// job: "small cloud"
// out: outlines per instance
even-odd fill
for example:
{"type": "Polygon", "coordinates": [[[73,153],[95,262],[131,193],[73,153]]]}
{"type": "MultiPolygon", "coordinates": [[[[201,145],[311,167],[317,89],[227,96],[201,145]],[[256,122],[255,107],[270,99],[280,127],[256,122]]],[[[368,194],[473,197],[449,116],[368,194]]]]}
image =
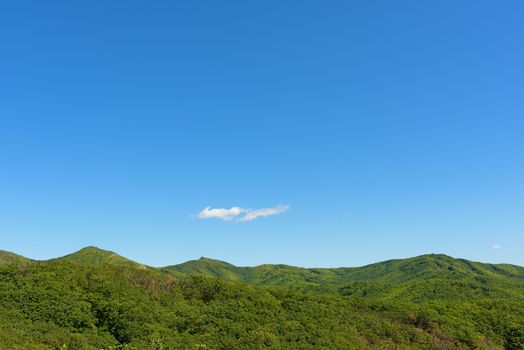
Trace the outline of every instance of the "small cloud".
{"type": "Polygon", "coordinates": [[[223,208],[215,208],[207,207],[197,214],[195,218],[202,219],[217,219],[225,221],[231,221],[236,218],[237,218],[236,222],[245,222],[252,221],[258,218],[263,217],[267,217],[277,215],[286,211],[291,207],[288,205],[281,205],[271,208],[249,209],[238,207],[233,207],[229,209],[223,208]],[[245,214],[242,216],[240,215],[245,214]]]}
{"type": "Polygon", "coordinates": [[[495,244],[491,246],[491,249],[498,250],[502,249],[502,246],[498,244],[495,244]]]}
{"type": "Polygon", "coordinates": [[[221,208],[211,209],[209,206],[204,209],[195,216],[200,219],[208,219],[213,218],[225,221],[231,221],[235,217],[245,212],[247,210],[239,207],[233,207],[229,209],[221,208]]]}
{"type": "Polygon", "coordinates": [[[283,213],[289,209],[291,207],[288,205],[281,205],[271,208],[265,208],[250,210],[248,210],[244,216],[237,220],[240,222],[245,222],[254,220],[261,217],[265,217],[277,215],[283,213]]]}

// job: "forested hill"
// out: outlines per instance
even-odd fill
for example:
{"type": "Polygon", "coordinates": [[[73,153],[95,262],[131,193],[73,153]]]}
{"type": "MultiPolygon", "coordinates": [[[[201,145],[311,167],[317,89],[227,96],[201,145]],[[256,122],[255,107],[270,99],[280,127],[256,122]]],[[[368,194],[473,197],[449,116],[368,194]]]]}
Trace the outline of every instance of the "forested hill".
{"type": "Polygon", "coordinates": [[[0,349],[130,349],[355,349],[524,349],[524,268],[510,265],[483,264],[441,255],[426,255],[409,259],[393,260],[355,268],[311,269],[280,265],[265,265],[254,267],[239,267],[223,262],[205,258],[164,268],[154,268],[132,261],[112,252],[88,246],[73,254],[45,261],[34,261],[9,252],[0,251],[0,349]]]}
{"type": "MultiPolygon", "coordinates": [[[[390,283],[399,283],[413,280],[436,279],[461,280],[468,279],[482,280],[491,279],[515,283],[524,283],[524,267],[507,264],[490,264],[470,261],[463,259],[457,259],[441,254],[429,254],[411,258],[391,260],[358,267],[322,268],[305,268],[281,264],[268,264],[252,267],[239,267],[226,262],[203,257],[180,264],[157,268],[157,270],[179,273],[190,275],[213,277],[228,281],[248,283],[263,286],[324,285],[333,285],[359,281],[370,281],[390,283]]],[[[89,264],[106,264],[154,270],[155,268],[130,260],[113,252],[90,246],[68,255],[50,260],[49,261],[89,264]]],[[[27,264],[31,262],[38,262],[10,252],[0,250],[0,264],[27,264]]]]}
{"type": "Polygon", "coordinates": [[[18,265],[27,263],[31,262],[31,260],[19,255],[13,253],[8,251],[0,250],[0,266],[8,264],[16,264],[18,265]]]}
{"type": "Polygon", "coordinates": [[[431,254],[405,259],[391,260],[361,267],[347,268],[303,268],[286,265],[262,265],[254,267],[238,267],[225,262],[206,258],[202,258],[171,266],[165,267],[164,270],[175,271],[195,275],[209,276],[231,281],[251,283],[259,285],[287,285],[295,283],[328,284],[344,283],[350,281],[377,281],[395,283],[412,280],[436,278],[451,279],[486,278],[505,279],[520,282],[524,281],[524,268],[519,266],[504,264],[489,264],[469,261],[462,259],[455,259],[445,255],[437,254],[431,254]]]}

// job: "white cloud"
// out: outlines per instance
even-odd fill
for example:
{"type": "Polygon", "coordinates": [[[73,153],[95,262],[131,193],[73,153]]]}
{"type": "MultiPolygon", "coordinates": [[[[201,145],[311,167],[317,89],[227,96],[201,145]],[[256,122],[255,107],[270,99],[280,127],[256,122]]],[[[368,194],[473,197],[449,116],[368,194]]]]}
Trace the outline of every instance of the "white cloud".
{"type": "Polygon", "coordinates": [[[229,209],[221,208],[212,209],[209,207],[207,207],[195,216],[200,219],[206,219],[213,218],[226,221],[231,221],[235,217],[245,212],[247,210],[239,207],[233,207],[229,209]]]}
{"type": "Polygon", "coordinates": [[[267,217],[277,215],[283,213],[291,207],[288,205],[280,205],[271,208],[249,209],[238,207],[233,207],[229,209],[223,208],[215,208],[207,207],[197,214],[195,218],[202,219],[211,219],[209,218],[217,219],[225,221],[231,221],[236,218],[235,222],[245,222],[252,221],[258,218],[263,217],[267,217]]]}
{"type": "Polygon", "coordinates": [[[498,244],[495,244],[491,246],[491,248],[497,250],[502,249],[502,246],[498,244]]]}
{"type": "Polygon", "coordinates": [[[260,217],[265,217],[277,215],[283,213],[289,209],[291,207],[288,205],[281,205],[271,208],[265,208],[250,210],[248,210],[244,216],[237,220],[240,222],[252,221],[260,217]]]}

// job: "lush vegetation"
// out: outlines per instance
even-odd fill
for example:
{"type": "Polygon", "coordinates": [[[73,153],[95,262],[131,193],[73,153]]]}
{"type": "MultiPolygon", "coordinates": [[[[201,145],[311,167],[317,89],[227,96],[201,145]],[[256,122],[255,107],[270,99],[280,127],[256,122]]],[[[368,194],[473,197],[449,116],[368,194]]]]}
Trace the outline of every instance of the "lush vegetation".
{"type": "Polygon", "coordinates": [[[282,265],[266,265],[252,268],[240,267],[209,259],[203,259],[161,269],[144,266],[110,252],[91,247],[65,257],[41,262],[29,260],[11,253],[0,252],[0,349],[524,349],[524,269],[518,266],[481,264],[440,255],[430,255],[410,259],[389,261],[360,268],[320,269],[305,269],[282,265]]]}
{"type": "Polygon", "coordinates": [[[320,268],[308,269],[285,265],[263,265],[255,267],[239,267],[223,262],[206,258],[202,258],[177,265],[166,267],[165,270],[182,272],[187,274],[214,277],[230,281],[262,285],[287,286],[309,286],[328,285],[345,283],[349,281],[375,281],[397,283],[413,280],[424,280],[438,278],[459,280],[475,278],[501,280],[515,282],[519,284],[524,282],[524,267],[502,264],[497,265],[474,262],[462,259],[455,259],[445,255],[438,255],[432,254],[408,259],[392,260],[355,268],[320,268]]]}

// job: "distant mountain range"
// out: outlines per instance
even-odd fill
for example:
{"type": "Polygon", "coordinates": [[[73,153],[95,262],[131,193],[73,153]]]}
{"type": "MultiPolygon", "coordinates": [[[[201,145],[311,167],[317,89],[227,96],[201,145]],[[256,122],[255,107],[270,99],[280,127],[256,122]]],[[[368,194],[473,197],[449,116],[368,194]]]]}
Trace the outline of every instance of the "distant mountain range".
{"type": "MultiPolygon", "coordinates": [[[[203,257],[199,259],[165,267],[155,268],[132,261],[113,252],[101,249],[93,246],[89,246],[71,254],[48,261],[63,261],[77,263],[120,265],[145,269],[154,269],[197,276],[215,277],[227,281],[247,283],[262,286],[282,286],[299,284],[303,286],[334,285],[357,281],[376,281],[388,283],[398,283],[407,281],[439,278],[456,280],[467,279],[489,279],[511,281],[518,283],[524,281],[524,267],[508,264],[489,264],[454,258],[441,254],[429,254],[411,258],[390,260],[359,267],[321,268],[305,268],[281,264],[268,264],[252,267],[239,267],[223,261],[203,257]]],[[[40,262],[9,252],[0,250],[0,264],[23,264],[40,262]]]]}
{"type": "Polygon", "coordinates": [[[238,267],[225,262],[206,258],[202,258],[163,268],[169,271],[175,271],[193,275],[211,276],[230,281],[250,283],[258,285],[285,285],[297,282],[311,284],[338,284],[350,281],[377,281],[395,283],[419,279],[443,278],[448,279],[485,278],[506,279],[520,281],[524,280],[524,267],[506,264],[489,264],[469,261],[464,259],[456,259],[442,254],[431,254],[411,258],[385,261],[361,267],[343,268],[303,268],[286,265],[273,265],[269,264],[252,267],[238,267]]]}
{"type": "Polygon", "coordinates": [[[238,267],[226,262],[205,258],[165,267],[155,268],[132,261],[113,252],[93,247],[87,247],[69,255],[44,261],[32,260],[10,252],[0,251],[0,349],[90,349],[158,349],[296,349],[524,349],[524,268],[516,265],[481,263],[435,254],[381,262],[361,267],[343,268],[306,268],[284,265],[262,265],[254,267],[238,267]]]}

